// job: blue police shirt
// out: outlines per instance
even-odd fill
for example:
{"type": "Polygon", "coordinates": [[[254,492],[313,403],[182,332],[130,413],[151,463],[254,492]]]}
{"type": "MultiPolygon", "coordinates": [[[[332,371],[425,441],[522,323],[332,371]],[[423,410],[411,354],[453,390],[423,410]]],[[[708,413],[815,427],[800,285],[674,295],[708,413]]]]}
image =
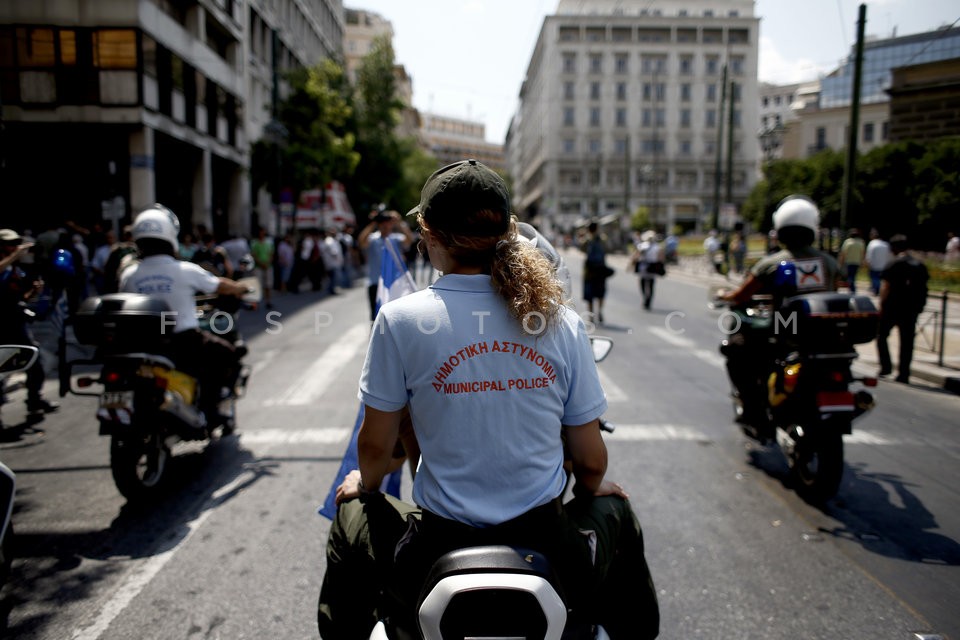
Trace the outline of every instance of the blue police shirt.
{"type": "MultiPolygon", "coordinates": [[[[559,323],[537,336],[525,333],[495,290],[488,275],[450,275],[445,275],[428,288],[385,304],[375,321],[361,377],[359,398],[368,406],[384,411],[396,411],[408,404],[422,454],[413,489],[414,502],[433,513],[479,528],[510,520],[561,495],[565,481],[560,425],[583,425],[601,416],[607,407],[584,324],[571,309],[563,307],[559,323]]],[[[541,326],[535,316],[527,324],[534,331],[541,326]]]]}

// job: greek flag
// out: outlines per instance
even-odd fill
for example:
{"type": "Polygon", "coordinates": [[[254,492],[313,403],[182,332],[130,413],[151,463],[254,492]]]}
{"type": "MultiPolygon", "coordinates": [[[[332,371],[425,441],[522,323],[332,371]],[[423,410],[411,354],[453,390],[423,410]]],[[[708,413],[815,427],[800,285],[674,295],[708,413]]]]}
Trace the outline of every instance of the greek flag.
{"type": "MultiPolygon", "coordinates": [[[[416,291],[417,287],[413,279],[400,255],[395,243],[387,237],[383,244],[383,250],[376,302],[376,312],[385,303],[416,291]]],[[[349,444],[341,462],[340,467],[329,490],[323,506],[318,509],[319,514],[332,520],[336,514],[336,490],[350,471],[358,468],[357,437],[364,415],[364,406],[361,402],[349,444]]],[[[382,490],[399,499],[402,467],[384,479],[382,490]]]]}
{"type": "Polygon", "coordinates": [[[417,287],[404,261],[401,257],[394,241],[386,237],[383,244],[381,262],[381,272],[378,282],[376,302],[376,310],[378,313],[381,306],[390,301],[416,291],[417,287]]]}

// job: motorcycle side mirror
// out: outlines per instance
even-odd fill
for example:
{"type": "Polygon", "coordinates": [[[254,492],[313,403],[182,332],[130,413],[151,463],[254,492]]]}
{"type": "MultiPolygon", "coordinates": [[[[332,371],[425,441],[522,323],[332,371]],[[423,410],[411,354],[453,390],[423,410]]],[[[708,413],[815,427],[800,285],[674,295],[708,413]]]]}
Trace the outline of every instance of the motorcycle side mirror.
{"type": "Polygon", "coordinates": [[[592,336],[590,339],[595,362],[600,362],[605,359],[611,350],[613,345],[612,339],[606,337],[592,336]]]}
{"type": "Polygon", "coordinates": [[[36,347],[23,345],[2,345],[0,348],[0,374],[7,374],[27,369],[32,365],[38,356],[38,350],[36,347]]]}
{"type": "Polygon", "coordinates": [[[256,304],[261,302],[263,296],[261,284],[258,278],[252,276],[238,279],[237,282],[244,285],[248,291],[240,298],[244,303],[251,304],[256,304]]]}

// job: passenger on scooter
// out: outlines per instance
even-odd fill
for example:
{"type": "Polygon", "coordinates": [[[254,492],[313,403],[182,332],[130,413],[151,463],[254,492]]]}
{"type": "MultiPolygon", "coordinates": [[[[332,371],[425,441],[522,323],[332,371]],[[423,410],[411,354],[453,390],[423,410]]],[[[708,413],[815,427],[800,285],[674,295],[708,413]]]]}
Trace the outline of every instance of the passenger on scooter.
{"type": "Polygon", "coordinates": [[[177,368],[198,378],[200,385],[199,406],[206,416],[210,429],[223,423],[224,418],[217,410],[221,387],[231,384],[239,368],[239,355],[235,345],[208,331],[201,331],[196,314],[196,294],[217,294],[241,297],[247,290],[246,285],[224,277],[217,277],[196,264],[176,258],[178,245],[179,221],[173,212],[160,204],[156,204],[137,215],[133,225],[133,238],[137,245],[141,259],[138,263],[124,271],[120,281],[120,291],[155,296],[165,301],[173,312],[170,327],[163,328],[172,332],[172,356],[177,368]]]}
{"type": "MultiPolygon", "coordinates": [[[[843,278],[838,264],[832,256],[813,247],[817,233],[820,213],[814,202],[805,196],[793,195],[781,201],[773,215],[773,223],[779,243],[785,248],[766,256],[756,263],[740,287],[719,297],[735,305],[747,305],[755,295],[772,295],[774,311],[786,296],[822,291],[835,291],[843,278]],[[790,271],[782,268],[788,264],[793,266],[790,271]],[[788,280],[783,277],[785,273],[791,275],[788,280]]],[[[739,324],[739,330],[726,339],[723,351],[729,376],[741,400],[744,412],[740,419],[759,440],[768,440],[773,436],[764,408],[764,364],[767,360],[767,330],[755,330],[747,320],[739,324]]]]}
{"type": "Polygon", "coordinates": [[[358,437],[359,470],[352,471],[337,490],[338,511],[328,538],[327,563],[318,609],[319,631],[324,638],[367,638],[378,617],[389,616],[412,629],[415,600],[429,565],[440,555],[455,548],[488,544],[511,544],[541,550],[557,570],[568,601],[581,620],[603,624],[612,638],[654,638],[660,629],[656,596],[644,556],[642,532],[621,485],[604,479],[608,455],[597,422],[606,405],[584,324],[564,303],[564,294],[549,262],[527,242],[519,241],[506,187],[497,174],[473,159],[439,169],[426,181],[416,213],[432,266],[444,274],[431,287],[384,304],[376,320],[359,385],[366,412],[358,437]],[[392,461],[404,408],[408,407],[421,452],[413,489],[414,507],[378,491],[392,461]],[[566,480],[561,432],[565,432],[573,463],[574,499],[565,505],[560,501],[566,480]]]}

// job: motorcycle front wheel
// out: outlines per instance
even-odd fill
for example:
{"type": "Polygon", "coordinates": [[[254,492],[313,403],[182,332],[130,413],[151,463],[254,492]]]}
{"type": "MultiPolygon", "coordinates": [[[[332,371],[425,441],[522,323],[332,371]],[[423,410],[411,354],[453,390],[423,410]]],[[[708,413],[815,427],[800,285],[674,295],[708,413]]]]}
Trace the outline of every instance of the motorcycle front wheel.
{"type": "Polygon", "coordinates": [[[110,460],[113,479],[120,493],[131,502],[139,502],[148,500],[160,492],[164,483],[170,452],[158,434],[153,434],[141,438],[113,436],[111,440],[111,453],[110,460]]]}
{"type": "Polygon", "coordinates": [[[843,471],[843,441],[839,431],[833,431],[829,433],[819,434],[815,437],[807,436],[797,441],[789,458],[789,464],[796,491],[802,498],[812,503],[822,503],[836,495],[839,489],[843,471]]]}

